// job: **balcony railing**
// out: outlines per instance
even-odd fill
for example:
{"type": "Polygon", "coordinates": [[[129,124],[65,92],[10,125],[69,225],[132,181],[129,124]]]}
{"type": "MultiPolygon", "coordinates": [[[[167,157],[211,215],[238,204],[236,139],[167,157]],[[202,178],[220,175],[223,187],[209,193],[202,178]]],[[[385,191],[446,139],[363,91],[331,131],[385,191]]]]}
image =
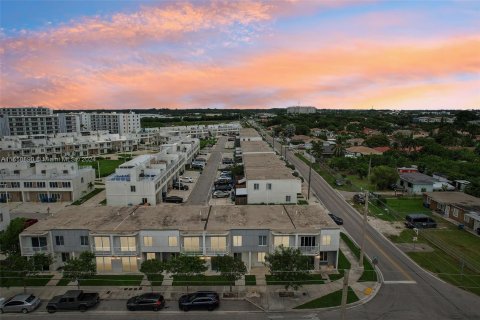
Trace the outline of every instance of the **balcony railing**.
{"type": "Polygon", "coordinates": [[[138,255],[138,250],[135,248],[127,248],[117,247],[109,248],[106,250],[107,248],[97,248],[93,247],[93,252],[94,252],[96,256],[109,256],[113,255],[118,256],[134,256],[138,255]]]}
{"type": "Polygon", "coordinates": [[[205,254],[208,256],[223,255],[228,253],[228,246],[223,246],[225,247],[206,247],[205,254]]]}
{"type": "Polygon", "coordinates": [[[33,255],[36,253],[45,253],[49,251],[48,248],[48,246],[43,246],[39,247],[23,247],[23,254],[26,255],[33,255]]]}
{"type": "Polygon", "coordinates": [[[181,248],[181,252],[184,254],[189,255],[199,256],[203,255],[203,248],[201,247],[186,247],[182,246],[181,248]]]}
{"type": "MultiPolygon", "coordinates": [[[[302,254],[308,255],[312,255],[319,254],[320,250],[320,248],[317,244],[317,246],[290,246],[291,248],[298,249],[300,250],[302,254]]],[[[275,249],[279,247],[280,246],[274,246],[270,248],[270,252],[272,253],[276,250],[275,249]]]]}

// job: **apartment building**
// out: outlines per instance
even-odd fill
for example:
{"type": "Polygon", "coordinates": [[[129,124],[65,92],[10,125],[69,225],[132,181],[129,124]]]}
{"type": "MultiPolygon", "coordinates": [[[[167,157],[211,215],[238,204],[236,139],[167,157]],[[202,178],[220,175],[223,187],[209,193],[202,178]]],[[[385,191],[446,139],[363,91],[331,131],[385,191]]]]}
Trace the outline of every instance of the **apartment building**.
{"type": "Polygon", "coordinates": [[[238,122],[229,123],[212,125],[179,126],[167,127],[160,128],[160,131],[165,133],[169,136],[184,136],[188,135],[194,138],[206,138],[210,136],[224,135],[225,134],[232,135],[236,135],[240,132],[241,126],[238,122]]]}
{"type": "Polygon", "coordinates": [[[45,135],[68,132],[80,132],[80,119],[78,115],[72,114],[53,114],[53,110],[43,107],[27,107],[25,108],[6,108],[0,109],[0,136],[34,135],[41,134],[45,135]]]}
{"type": "Polygon", "coordinates": [[[315,107],[309,106],[290,106],[292,107],[287,107],[287,113],[290,114],[309,114],[316,113],[317,109],[315,107]]]}
{"type": "Polygon", "coordinates": [[[95,171],[89,166],[83,167],[74,162],[43,162],[33,163],[33,167],[30,161],[23,162],[0,162],[0,202],[66,202],[75,201],[93,189],[93,184],[95,177],[95,171]]]}
{"type": "Polygon", "coordinates": [[[106,113],[85,113],[83,112],[79,114],[81,122],[81,131],[107,131],[111,133],[123,135],[130,133],[134,133],[138,132],[141,128],[140,119],[140,115],[133,112],[127,113],[118,113],[114,112],[106,113]]]}
{"type": "Polygon", "coordinates": [[[53,135],[8,136],[0,139],[0,158],[27,157],[44,160],[47,159],[62,159],[68,157],[85,157],[96,156],[116,152],[130,152],[138,149],[140,145],[147,146],[158,145],[167,139],[159,134],[141,133],[122,136],[118,134],[111,134],[106,131],[98,131],[91,135],[81,135],[77,133],[64,133],[53,135]]]}
{"type": "Polygon", "coordinates": [[[141,155],[119,166],[114,173],[106,178],[106,186],[107,204],[114,206],[122,206],[144,204],[156,205],[162,202],[163,195],[168,191],[168,187],[172,185],[174,180],[178,179],[185,169],[185,165],[191,162],[199,151],[200,145],[198,139],[188,137],[174,143],[165,144],[160,147],[160,152],[156,154],[141,155]]]}
{"type": "Polygon", "coordinates": [[[93,210],[85,211],[77,207],[69,207],[27,228],[19,236],[22,255],[27,257],[39,252],[52,254],[56,258],[51,270],[60,267],[67,259],[78,256],[83,251],[91,251],[96,255],[97,272],[104,273],[138,272],[142,262],[148,259],[167,260],[178,254],[196,255],[202,257],[211,269],[211,259],[216,256],[229,255],[242,259],[249,270],[256,267],[262,267],[266,256],[281,245],[300,249],[303,254],[309,257],[309,268],[313,270],[330,269],[337,268],[340,230],[328,216],[324,208],[319,206],[182,206],[166,205],[159,207],[136,206],[116,208],[112,207],[97,207],[93,210]]]}

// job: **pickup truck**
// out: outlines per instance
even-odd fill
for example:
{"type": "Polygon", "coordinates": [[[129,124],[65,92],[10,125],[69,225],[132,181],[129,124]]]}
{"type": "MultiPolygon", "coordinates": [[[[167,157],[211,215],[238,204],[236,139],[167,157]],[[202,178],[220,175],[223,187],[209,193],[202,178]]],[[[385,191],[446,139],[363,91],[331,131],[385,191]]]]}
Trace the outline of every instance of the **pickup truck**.
{"type": "Polygon", "coordinates": [[[99,303],[99,294],[95,292],[93,293],[86,293],[81,290],[68,290],[65,294],[58,296],[53,297],[47,304],[46,308],[49,313],[53,313],[59,310],[79,310],[83,312],[99,303]]]}

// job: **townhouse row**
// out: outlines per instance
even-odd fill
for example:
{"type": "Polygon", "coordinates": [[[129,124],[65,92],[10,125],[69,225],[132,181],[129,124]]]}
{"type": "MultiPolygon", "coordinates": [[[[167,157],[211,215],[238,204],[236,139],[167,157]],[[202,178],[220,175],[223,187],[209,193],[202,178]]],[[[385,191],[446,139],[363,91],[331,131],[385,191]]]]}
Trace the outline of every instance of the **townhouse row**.
{"type": "Polygon", "coordinates": [[[75,162],[47,162],[31,163],[28,161],[20,161],[18,162],[0,162],[0,202],[65,202],[75,201],[93,190],[95,176],[95,172],[93,168],[89,166],[80,166],[75,162]]]}
{"type": "Polygon", "coordinates": [[[198,139],[194,138],[184,138],[177,142],[160,146],[160,152],[153,154],[149,154],[138,156],[127,162],[119,166],[112,175],[108,176],[105,181],[107,204],[113,206],[124,206],[142,204],[156,205],[162,203],[164,197],[174,181],[178,180],[185,170],[186,165],[190,163],[198,153],[200,148],[200,143],[198,139]]]}
{"type": "Polygon", "coordinates": [[[200,256],[211,270],[211,257],[229,255],[242,259],[249,270],[264,266],[265,256],[281,246],[297,248],[305,255],[309,257],[309,269],[316,270],[337,268],[340,230],[327,215],[324,208],[319,206],[217,206],[213,207],[201,206],[169,206],[149,207],[142,206],[115,208],[111,207],[97,207],[86,212],[78,208],[70,207],[31,226],[19,235],[22,256],[31,256],[38,252],[52,254],[56,260],[50,267],[51,271],[60,268],[69,258],[78,257],[83,250],[95,253],[97,272],[106,273],[138,272],[142,262],[149,259],[167,260],[176,255],[183,254],[200,256]]]}

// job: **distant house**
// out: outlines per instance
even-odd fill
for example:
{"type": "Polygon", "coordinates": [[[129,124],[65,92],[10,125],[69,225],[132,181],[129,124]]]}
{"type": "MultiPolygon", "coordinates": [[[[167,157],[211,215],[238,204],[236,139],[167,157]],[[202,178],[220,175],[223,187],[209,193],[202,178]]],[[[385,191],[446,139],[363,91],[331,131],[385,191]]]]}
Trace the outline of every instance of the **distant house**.
{"type": "Polygon", "coordinates": [[[345,157],[350,157],[354,158],[363,156],[368,155],[381,155],[382,153],[374,149],[368,147],[362,146],[356,146],[352,147],[346,148],[345,153],[345,157]]]}
{"type": "Polygon", "coordinates": [[[397,172],[400,174],[405,173],[413,173],[418,172],[418,168],[415,166],[411,166],[413,167],[403,167],[397,168],[397,172]]]}
{"type": "Polygon", "coordinates": [[[380,135],[381,133],[380,131],[373,129],[365,127],[362,131],[365,135],[380,135]]]}
{"type": "Polygon", "coordinates": [[[8,226],[11,220],[9,210],[7,207],[0,207],[0,231],[4,231],[8,226]]]}
{"type": "Polygon", "coordinates": [[[424,206],[429,208],[444,216],[463,224],[467,227],[478,232],[480,228],[480,198],[475,197],[461,192],[427,192],[423,194],[423,200],[424,206]]]}
{"type": "Polygon", "coordinates": [[[460,191],[464,191],[466,187],[470,184],[470,182],[466,180],[455,180],[454,183],[455,188],[460,191]]]}
{"type": "Polygon", "coordinates": [[[364,142],[365,140],[362,138],[354,138],[346,140],[346,143],[352,146],[361,146],[364,142]]]}
{"type": "Polygon", "coordinates": [[[388,151],[392,149],[388,146],[381,146],[379,147],[374,147],[373,149],[383,154],[383,153],[388,151]]]}
{"type": "Polygon", "coordinates": [[[427,175],[416,172],[411,173],[404,173],[400,174],[399,182],[397,184],[404,188],[408,194],[421,194],[425,192],[433,192],[433,186],[436,181],[435,179],[427,175]]]}

